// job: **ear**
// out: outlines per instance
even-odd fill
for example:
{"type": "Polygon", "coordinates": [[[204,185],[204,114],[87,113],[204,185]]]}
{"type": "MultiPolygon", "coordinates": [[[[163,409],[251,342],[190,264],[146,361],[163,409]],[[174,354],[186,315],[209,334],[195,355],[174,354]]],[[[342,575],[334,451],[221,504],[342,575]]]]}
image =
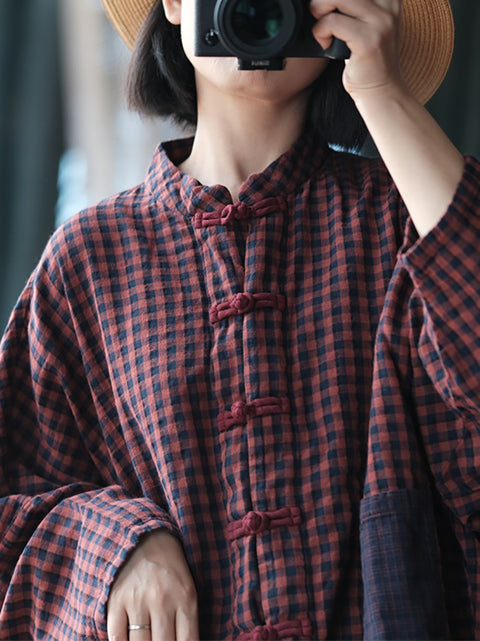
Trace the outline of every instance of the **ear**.
{"type": "Polygon", "coordinates": [[[164,8],[165,16],[169,22],[175,25],[181,25],[181,0],[162,0],[164,8]]]}

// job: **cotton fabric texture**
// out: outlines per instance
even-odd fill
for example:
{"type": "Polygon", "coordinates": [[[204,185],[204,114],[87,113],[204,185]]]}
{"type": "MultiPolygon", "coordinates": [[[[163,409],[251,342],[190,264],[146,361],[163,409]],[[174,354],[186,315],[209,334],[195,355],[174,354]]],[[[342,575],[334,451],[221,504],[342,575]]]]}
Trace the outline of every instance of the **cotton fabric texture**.
{"type": "Polygon", "coordinates": [[[480,497],[479,377],[480,365],[480,163],[469,157],[453,202],[435,230],[419,241],[393,183],[381,162],[332,151],[304,137],[263,172],[248,178],[235,205],[223,186],[204,187],[175,168],[188,154],[191,140],[160,146],[144,183],[74,217],[53,235],[15,310],[0,349],[0,591],[0,639],[106,640],[106,606],[112,580],[130,552],[146,532],[165,527],[181,540],[198,589],[201,639],[480,639],[479,563],[480,497]]]}

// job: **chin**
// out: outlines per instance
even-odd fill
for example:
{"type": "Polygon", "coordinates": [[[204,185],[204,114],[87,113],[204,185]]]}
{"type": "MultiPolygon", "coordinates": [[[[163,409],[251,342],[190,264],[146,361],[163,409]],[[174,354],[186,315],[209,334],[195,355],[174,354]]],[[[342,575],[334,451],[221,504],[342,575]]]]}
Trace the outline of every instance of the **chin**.
{"type": "Polygon", "coordinates": [[[197,80],[197,90],[204,86],[210,90],[215,88],[223,93],[228,93],[238,97],[263,100],[281,100],[291,98],[302,93],[322,74],[329,61],[321,58],[295,58],[287,59],[284,69],[278,71],[254,70],[238,70],[236,58],[206,58],[194,57],[191,62],[196,70],[197,80]]]}

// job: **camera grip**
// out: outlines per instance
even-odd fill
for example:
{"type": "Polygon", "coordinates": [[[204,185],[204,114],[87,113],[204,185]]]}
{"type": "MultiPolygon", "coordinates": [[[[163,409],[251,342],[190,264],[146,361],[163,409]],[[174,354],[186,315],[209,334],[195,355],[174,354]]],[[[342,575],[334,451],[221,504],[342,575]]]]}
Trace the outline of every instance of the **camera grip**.
{"type": "Polygon", "coordinates": [[[350,50],[344,41],[334,37],[331,46],[324,50],[323,57],[336,60],[349,59],[351,52],[350,50]]]}

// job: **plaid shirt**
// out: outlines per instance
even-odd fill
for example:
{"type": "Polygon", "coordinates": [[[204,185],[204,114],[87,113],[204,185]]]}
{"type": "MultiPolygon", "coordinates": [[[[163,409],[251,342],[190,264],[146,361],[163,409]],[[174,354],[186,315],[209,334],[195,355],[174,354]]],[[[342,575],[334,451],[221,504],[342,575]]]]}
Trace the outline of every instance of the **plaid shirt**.
{"type": "Polygon", "coordinates": [[[248,178],[235,205],[223,186],[204,187],[175,168],[192,143],[185,141],[159,147],[145,182],[73,218],[52,237],[13,314],[2,344],[0,379],[0,563],[0,639],[106,640],[106,603],[115,574],[142,534],[165,527],[181,539],[198,589],[202,639],[480,639],[480,384],[480,165],[466,158],[464,175],[449,210],[428,237],[418,240],[395,188],[381,162],[333,152],[302,139],[263,172],[248,178]]]}

